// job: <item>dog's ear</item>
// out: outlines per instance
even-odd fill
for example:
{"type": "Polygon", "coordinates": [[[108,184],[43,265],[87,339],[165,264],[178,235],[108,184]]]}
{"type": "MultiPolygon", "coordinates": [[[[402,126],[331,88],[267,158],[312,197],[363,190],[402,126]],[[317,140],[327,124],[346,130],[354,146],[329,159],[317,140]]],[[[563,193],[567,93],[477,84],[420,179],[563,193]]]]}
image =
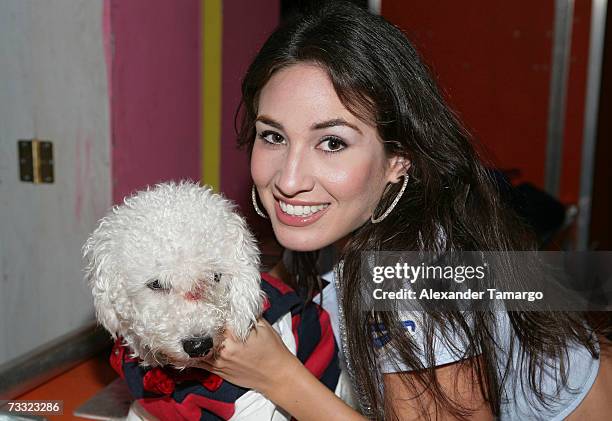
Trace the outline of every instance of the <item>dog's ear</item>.
{"type": "Polygon", "coordinates": [[[121,291],[118,291],[117,285],[118,275],[114,266],[111,254],[112,242],[108,227],[109,223],[107,218],[103,218],[99,226],[90,236],[85,243],[82,249],[82,255],[85,262],[85,279],[91,288],[94,299],[94,305],[97,319],[112,336],[116,340],[117,333],[121,334],[120,329],[120,324],[117,315],[115,304],[121,291]]]}
{"type": "Polygon", "coordinates": [[[245,341],[249,334],[251,328],[263,311],[264,294],[261,288],[260,261],[260,253],[254,236],[249,230],[245,220],[236,213],[230,222],[232,229],[236,234],[236,240],[234,250],[235,254],[234,258],[237,263],[237,271],[234,278],[229,286],[230,292],[230,316],[228,321],[237,337],[245,341]]]}

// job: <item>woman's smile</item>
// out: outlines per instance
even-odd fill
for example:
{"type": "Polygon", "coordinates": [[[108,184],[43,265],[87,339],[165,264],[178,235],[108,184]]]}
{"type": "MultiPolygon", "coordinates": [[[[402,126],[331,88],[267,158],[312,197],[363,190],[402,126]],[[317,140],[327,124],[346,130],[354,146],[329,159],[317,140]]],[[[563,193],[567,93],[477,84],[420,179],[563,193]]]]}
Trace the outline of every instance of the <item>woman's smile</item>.
{"type": "Polygon", "coordinates": [[[292,203],[296,203],[296,201],[284,201],[277,199],[275,202],[275,210],[277,218],[281,223],[292,226],[301,227],[312,224],[319,220],[326,212],[330,205],[329,203],[319,204],[315,204],[312,202],[302,202],[305,204],[290,204],[292,203]]]}

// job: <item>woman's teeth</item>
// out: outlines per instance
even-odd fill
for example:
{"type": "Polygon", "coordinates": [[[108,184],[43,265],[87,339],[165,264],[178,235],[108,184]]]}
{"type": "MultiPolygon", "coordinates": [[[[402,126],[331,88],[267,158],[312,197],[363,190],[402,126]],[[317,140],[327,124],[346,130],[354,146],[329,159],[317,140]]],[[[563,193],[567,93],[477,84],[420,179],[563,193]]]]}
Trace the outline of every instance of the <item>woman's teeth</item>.
{"type": "Polygon", "coordinates": [[[313,206],[302,206],[287,204],[281,201],[279,201],[280,206],[283,212],[290,215],[299,216],[307,216],[313,214],[322,210],[329,206],[329,204],[325,204],[313,206]]]}

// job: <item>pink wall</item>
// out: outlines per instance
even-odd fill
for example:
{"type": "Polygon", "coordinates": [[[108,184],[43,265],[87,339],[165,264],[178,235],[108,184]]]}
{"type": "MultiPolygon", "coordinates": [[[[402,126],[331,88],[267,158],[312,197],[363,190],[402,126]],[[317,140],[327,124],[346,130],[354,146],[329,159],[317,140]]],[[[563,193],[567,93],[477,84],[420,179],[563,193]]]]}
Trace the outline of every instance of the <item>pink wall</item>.
{"type": "Polygon", "coordinates": [[[199,41],[200,37],[199,0],[183,0],[179,2],[160,0],[110,0],[111,79],[112,153],[113,203],[121,202],[123,197],[134,190],[159,181],[187,178],[199,181],[200,173],[199,97],[200,83],[199,41]]]}
{"type": "Polygon", "coordinates": [[[223,74],[222,87],[223,91],[222,108],[222,130],[221,153],[222,157],[221,174],[221,190],[230,198],[239,204],[241,212],[248,218],[250,226],[256,231],[260,232],[268,230],[269,223],[256,215],[251,204],[250,197],[252,182],[248,160],[247,151],[236,150],[236,134],[234,128],[234,115],[239,104],[241,95],[241,81],[251,61],[279,21],[280,6],[278,0],[265,0],[248,2],[239,0],[225,0],[223,4],[223,43],[222,47],[223,55],[222,70],[223,74]]]}

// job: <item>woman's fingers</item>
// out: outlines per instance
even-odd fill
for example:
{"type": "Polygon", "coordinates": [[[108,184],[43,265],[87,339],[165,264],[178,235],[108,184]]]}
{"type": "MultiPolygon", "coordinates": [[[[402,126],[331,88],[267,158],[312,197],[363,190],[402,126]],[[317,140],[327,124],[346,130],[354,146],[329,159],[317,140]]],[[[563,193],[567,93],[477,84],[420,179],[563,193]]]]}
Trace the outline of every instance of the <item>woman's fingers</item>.
{"type": "MultiPolygon", "coordinates": [[[[226,326],[220,336],[215,341],[215,345],[209,354],[198,359],[198,367],[202,368],[214,373],[222,372],[224,365],[224,361],[229,361],[236,357],[237,352],[239,355],[239,347],[244,345],[234,333],[231,327],[226,326]]],[[[255,334],[256,326],[265,326],[265,324],[260,324],[259,319],[249,335],[255,334]]]]}
{"type": "Polygon", "coordinates": [[[256,326],[265,327],[271,327],[271,326],[267,321],[267,320],[263,318],[259,318],[256,323],[256,326]]]}
{"type": "Polygon", "coordinates": [[[203,359],[199,359],[198,362],[197,367],[208,371],[214,373],[217,369],[214,365],[214,364],[208,362],[203,359]]]}
{"type": "Polygon", "coordinates": [[[265,319],[258,319],[245,342],[236,337],[231,328],[226,328],[221,337],[220,344],[212,355],[201,358],[198,362],[198,366],[220,376],[226,380],[243,387],[260,390],[268,385],[273,384],[280,369],[284,363],[291,363],[294,356],[286,347],[279,335],[265,319]]]}

